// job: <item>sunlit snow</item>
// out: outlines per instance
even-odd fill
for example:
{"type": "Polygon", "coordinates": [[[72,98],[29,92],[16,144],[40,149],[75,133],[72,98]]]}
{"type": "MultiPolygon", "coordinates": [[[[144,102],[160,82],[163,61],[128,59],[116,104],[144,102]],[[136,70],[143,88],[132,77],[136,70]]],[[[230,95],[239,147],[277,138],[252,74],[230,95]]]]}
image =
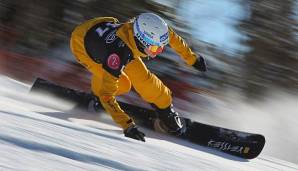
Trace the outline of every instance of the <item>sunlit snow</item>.
{"type": "Polygon", "coordinates": [[[64,112],[71,108],[71,104],[66,104],[41,97],[34,97],[27,95],[30,86],[21,83],[5,77],[0,77],[0,170],[47,170],[51,171],[64,170],[138,170],[162,170],[179,171],[184,170],[188,171],[199,170],[219,170],[223,171],[256,170],[264,171],[285,170],[298,170],[298,166],[294,164],[262,154],[258,158],[251,160],[245,160],[227,155],[217,151],[202,147],[143,129],[148,136],[145,143],[123,137],[122,131],[111,122],[110,118],[103,114],[84,114],[77,111],[64,112]],[[55,104],[59,105],[57,108],[55,104]]]}

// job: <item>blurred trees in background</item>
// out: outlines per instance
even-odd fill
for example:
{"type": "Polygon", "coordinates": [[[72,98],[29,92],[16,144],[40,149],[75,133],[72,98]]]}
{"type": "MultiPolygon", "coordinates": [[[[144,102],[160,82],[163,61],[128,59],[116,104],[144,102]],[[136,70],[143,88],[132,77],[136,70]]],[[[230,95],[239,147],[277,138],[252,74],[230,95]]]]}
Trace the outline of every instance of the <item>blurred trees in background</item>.
{"type": "Polygon", "coordinates": [[[251,49],[250,53],[245,54],[243,76],[243,82],[245,85],[245,89],[248,95],[262,94],[270,87],[282,87],[286,89],[294,88],[296,91],[298,88],[298,44],[297,33],[298,19],[294,17],[295,7],[295,0],[253,0],[248,2],[252,13],[248,21],[243,21],[242,26],[249,38],[249,39],[246,43],[251,49]],[[295,35],[295,26],[296,28],[296,38],[295,35]]]}
{"type": "MultiPolygon", "coordinates": [[[[179,0],[171,1],[170,5],[166,5],[150,0],[124,0],[120,1],[112,0],[44,0],[40,1],[36,0],[0,0],[0,44],[2,49],[6,49],[31,56],[50,57],[60,56],[56,54],[52,55],[54,50],[63,47],[68,47],[68,42],[72,31],[76,25],[90,18],[102,16],[113,16],[118,18],[122,23],[141,12],[149,11],[157,13],[169,21],[172,26],[190,43],[191,47],[209,58],[215,60],[208,60],[210,71],[200,76],[192,70],[183,68],[176,62],[166,68],[156,67],[155,63],[151,64],[152,70],[161,75],[166,75],[170,72],[183,75],[183,78],[179,77],[171,79],[188,81],[192,86],[202,87],[215,90],[224,90],[227,88],[236,88],[240,90],[249,97],[254,97],[261,96],[268,90],[275,87],[281,87],[288,90],[297,91],[298,87],[298,39],[297,2],[293,0],[254,0],[248,1],[242,0],[238,2],[249,7],[250,15],[247,19],[243,20],[237,29],[250,38],[247,41],[242,43],[249,47],[250,51],[243,54],[232,54],[228,55],[220,51],[218,48],[204,42],[196,41],[192,40],[188,30],[187,24],[175,13],[175,9],[179,8],[179,4],[192,0],[187,0],[183,1],[179,0]],[[227,69],[223,69],[223,64],[227,69]]],[[[174,55],[170,51],[163,56],[171,56],[174,55]]],[[[168,64],[168,59],[157,59],[168,64]]]]}

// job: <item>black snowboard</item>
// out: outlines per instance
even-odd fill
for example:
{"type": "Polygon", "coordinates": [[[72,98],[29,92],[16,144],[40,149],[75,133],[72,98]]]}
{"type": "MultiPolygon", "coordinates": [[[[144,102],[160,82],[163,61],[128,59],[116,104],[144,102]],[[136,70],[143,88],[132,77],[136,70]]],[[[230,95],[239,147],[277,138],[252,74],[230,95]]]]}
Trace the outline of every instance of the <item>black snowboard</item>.
{"type": "MultiPolygon", "coordinates": [[[[185,134],[181,135],[173,135],[192,142],[204,146],[217,149],[223,152],[236,156],[247,159],[252,159],[258,156],[261,152],[265,144],[265,138],[263,135],[251,133],[228,129],[205,124],[195,121],[193,121],[187,118],[183,118],[184,125],[184,129],[186,129],[185,134]]],[[[77,108],[85,109],[86,110],[90,101],[94,97],[92,94],[79,91],[60,86],[52,83],[48,81],[38,78],[33,85],[30,92],[38,92],[43,93],[50,94],[62,99],[75,103],[77,108]]],[[[122,102],[119,102],[120,105],[125,112],[134,118],[135,122],[139,125],[141,125],[149,128],[155,130],[157,129],[157,124],[158,120],[156,112],[153,110],[140,107],[122,102]]]]}

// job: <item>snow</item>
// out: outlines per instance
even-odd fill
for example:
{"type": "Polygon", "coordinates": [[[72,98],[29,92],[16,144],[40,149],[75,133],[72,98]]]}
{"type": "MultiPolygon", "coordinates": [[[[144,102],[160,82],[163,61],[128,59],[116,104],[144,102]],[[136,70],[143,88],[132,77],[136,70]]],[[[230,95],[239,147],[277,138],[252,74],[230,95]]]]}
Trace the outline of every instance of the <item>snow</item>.
{"type": "Polygon", "coordinates": [[[165,170],[178,171],[185,170],[189,171],[196,170],[218,170],[225,171],[254,170],[267,171],[283,170],[287,171],[298,170],[298,166],[292,163],[262,154],[257,158],[252,160],[246,160],[227,155],[217,151],[196,145],[163,135],[144,129],[147,136],[145,143],[124,137],[121,130],[113,124],[109,117],[105,114],[82,114],[77,111],[65,112],[65,109],[70,109],[72,104],[66,104],[62,102],[38,96],[31,96],[27,95],[30,85],[26,85],[6,77],[0,77],[0,170],[47,170],[51,171],[66,170],[91,170],[158,170],[160,171],[165,170]]]}

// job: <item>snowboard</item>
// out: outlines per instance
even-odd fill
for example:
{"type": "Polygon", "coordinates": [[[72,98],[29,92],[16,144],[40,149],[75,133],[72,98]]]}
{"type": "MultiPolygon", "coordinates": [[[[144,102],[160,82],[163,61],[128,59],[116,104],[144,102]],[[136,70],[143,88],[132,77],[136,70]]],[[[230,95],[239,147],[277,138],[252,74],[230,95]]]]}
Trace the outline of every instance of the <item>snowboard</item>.
{"type": "MultiPolygon", "coordinates": [[[[172,135],[177,137],[194,143],[203,146],[219,150],[225,153],[242,158],[247,159],[252,159],[258,156],[261,152],[265,144],[265,138],[262,134],[251,133],[215,126],[195,121],[188,118],[182,118],[185,133],[181,135],[172,135]]],[[[86,110],[90,104],[90,101],[95,98],[91,93],[87,93],[82,91],[76,90],[61,86],[40,78],[37,78],[31,88],[30,92],[35,92],[45,94],[49,94],[58,98],[68,101],[75,104],[75,108],[86,110]]],[[[137,124],[148,128],[160,132],[159,121],[156,111],[123,102],[118,102],[121,107],[126,113],[132,117],[137,124]]],[[[100,107],[102,111],[104,111],[101,105],[100,107]]]]}

